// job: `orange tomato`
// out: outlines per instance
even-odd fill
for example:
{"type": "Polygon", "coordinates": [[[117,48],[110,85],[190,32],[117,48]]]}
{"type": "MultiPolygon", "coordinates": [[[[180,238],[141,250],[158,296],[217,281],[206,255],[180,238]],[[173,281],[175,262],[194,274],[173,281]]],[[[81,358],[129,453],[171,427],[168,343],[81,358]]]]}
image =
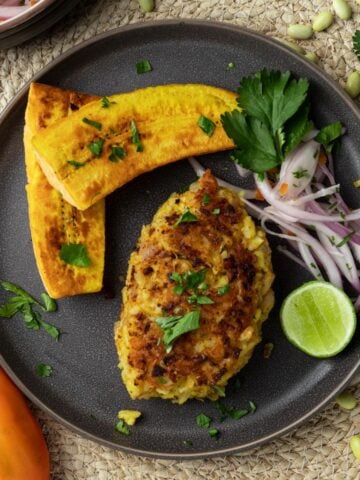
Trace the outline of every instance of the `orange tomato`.
{"type": "Polygon", "coordinates": [[[28,406],[24,397],[0,367],[0,480],[49,480],[50,474],[49,453],[43,436],[39,426],[28,406]]]}

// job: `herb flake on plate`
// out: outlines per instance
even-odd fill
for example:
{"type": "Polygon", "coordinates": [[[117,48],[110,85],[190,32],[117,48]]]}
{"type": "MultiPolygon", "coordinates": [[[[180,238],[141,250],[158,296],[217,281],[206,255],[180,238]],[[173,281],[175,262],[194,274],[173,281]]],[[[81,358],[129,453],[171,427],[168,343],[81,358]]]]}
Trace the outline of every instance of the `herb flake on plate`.
{"type": "Polygon", "coordinates": [[[136,122],[133,120],[131,120],[130,125],[131,136],[133,144],[136,146],[136,151],[139,152],[143,152],[144,148],[143,145],[141,141],[139,132],[137,128],[136,122]]]}
{"type": "Polygon", "coordinates": [[[38,376],[43,378],[52,376],[53,370],[53,369],[51,365],[41,363],[36,366],[36,372],[38,376]]]}
{"type": "Polygon", "coordinates": [[[153,68],[152,67],[151,63],[147,60],[143,60],[136,63],[136,68],[137,74],[142,74],[146,73],[151,72],[153,68]]]}
{"type": "Polygon", "coordinates": [[[82,122],[99,130],[103,129],[102,128],[102,124],[99,122],[92,120],[88,118],[84,117],[82,120],[82,122]]]}

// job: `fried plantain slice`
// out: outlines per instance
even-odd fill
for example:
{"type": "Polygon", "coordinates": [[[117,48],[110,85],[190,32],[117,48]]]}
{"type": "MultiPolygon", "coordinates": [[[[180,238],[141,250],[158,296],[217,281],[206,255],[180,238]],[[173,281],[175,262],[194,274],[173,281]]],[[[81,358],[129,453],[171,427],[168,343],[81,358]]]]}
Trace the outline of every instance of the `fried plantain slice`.
{"type": "Polygon", "coordinates": [[[224,132],[220,120],[221,114],[237,107],[235,93],[212,86],[191,84],[179,85],[174,84],[146,88],[127,93],[120,94],[92,102],[70,116],[35,136],[33,142],[38,160],[51,185],[60,191],[66,200],[79,209],[83,210],[139,175],[161,166],[189,156],[204,154],[234,148],[233,143],[224,132]],[[83,166],[79,169],[72,165],[75,160],[83,166]],[[205,123],[202,129],[198,124],[200,116],[205,123]]]}
{"type": "Polygon", "coordinates": [[[30,227],[34,252],[38,268],[45,288],[51,297],[55,298],[93,292],[101,291],[104,265],[105,233],[104,227],[105,221],[104,200],[100,201],[84,212],[78,210],[64,200],[61,194],[50,185],[37,162],[31,142],[34,134],[60,122],[64,118],[72,114],[85,104],[94,101],[97,97],[78,93],[41,84],[33,83],[30,87],[25,119],[24,140],[26,168],[28,183],[26,187],[28,202],[30,227]],[[91,263],[89,267],[83,268],[65,263],[59,256],[61,247],[65,243],[85,244],[91,263]]]}

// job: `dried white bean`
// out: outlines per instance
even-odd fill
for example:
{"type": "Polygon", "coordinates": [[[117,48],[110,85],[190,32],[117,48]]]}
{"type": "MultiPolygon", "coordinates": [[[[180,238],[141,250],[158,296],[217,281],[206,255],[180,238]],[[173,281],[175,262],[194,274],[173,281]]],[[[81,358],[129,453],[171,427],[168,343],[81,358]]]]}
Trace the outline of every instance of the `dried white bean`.
{"type": "Polygon", "coordinates": [[[305,40],[310,38],[313,34],[313,30],[311,26],[310,25],[298,24],[293,24],[288,27],[288,35],[292,38],[300,40],[305,40]]]}
{"type": "Polygon", "coordinates": [[[352,9],[351,7],[346,0],[333,0],[333,6],[336,14],[340,19],[344,20],[348,20],[351,18],[352,14],[352,9]]]}
{"type": "Polygon", "coordinates": [[[357,71],[355,71],[351,73],[347,79],[345,87],[346,92],[353,98],[357,97],[360,93],[360,73],[357,71]]]}
{"type": "Polygon", "coordinates": [[[314,18],[312,26],[314,31],[319,32],[320,32],[327,29],[327,28],[331,26],[334,20],[334,15],[329,11],[322,11],[314,18]]]}

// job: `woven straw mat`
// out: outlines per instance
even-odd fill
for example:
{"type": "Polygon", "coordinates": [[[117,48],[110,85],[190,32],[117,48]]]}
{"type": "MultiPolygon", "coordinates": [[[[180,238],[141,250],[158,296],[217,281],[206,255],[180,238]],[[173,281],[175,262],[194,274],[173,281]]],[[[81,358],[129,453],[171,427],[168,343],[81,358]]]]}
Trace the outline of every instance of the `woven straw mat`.
{"type": "MultiPolygon", "coordinates": [[[[343,480],[360,479],[360,461],[355,459],[349,447],[349,437],[360,432],[360,406],[349,412],[332,403],[327,409],[291,434],[250,452],[225,458],[189,461],[153,460],[120,453],[98,445],[71,432],[42,412],[34,408],[43,428],[50,450],[52,466],[52,480],[147,480],[164,479],[185,480],[250,479],[275,480],[326,479],[343,480]]],[[[194,18],[228,22],[254,29],[267,35],[285,39],[287,24],[297,22],[310,22],[316,12],[331,8],[331,0],[291,0],[157,0],[155,12],[147,14],[140,13],[137,0],[84,0],[60,25],[23,46],[6,50],[0,50],[0,110],[36,72],[69,48],[104,31],[126,24],[158,19],[177,18],[194,18]]],[[[302,43],[304,47],[317,53],[321,60],[320,66],[342,85],[348,73],[359,68],[359,62],[352,50],[352,35],[360,21],[360,7],[352,0],[354,14],[352,20],[344,22],[338,19],[328,31],[315,35],[313,39],[302,43]]],[[[349,388],[360,400],[360,378],[349,388]]]]}

